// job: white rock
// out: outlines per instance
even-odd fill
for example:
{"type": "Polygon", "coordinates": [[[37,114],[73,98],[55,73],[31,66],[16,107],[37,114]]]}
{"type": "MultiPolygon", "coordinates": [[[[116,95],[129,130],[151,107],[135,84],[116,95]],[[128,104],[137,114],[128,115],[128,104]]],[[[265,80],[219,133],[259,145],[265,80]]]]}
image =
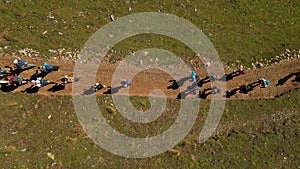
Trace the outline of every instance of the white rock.
{"type": "Polygon", "coordinates": [[[115,15],[111,15],[110,17],[111,21],[115,21],[114,16],[115,15]]]}

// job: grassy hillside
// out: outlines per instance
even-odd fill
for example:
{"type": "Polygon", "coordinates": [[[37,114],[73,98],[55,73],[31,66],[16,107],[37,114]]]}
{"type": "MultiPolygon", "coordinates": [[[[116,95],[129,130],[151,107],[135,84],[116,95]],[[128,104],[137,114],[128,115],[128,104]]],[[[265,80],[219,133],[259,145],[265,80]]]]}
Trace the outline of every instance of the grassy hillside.
{"type": "MultiPolygon", "coordinates": [[[[5,168],[46,168],[51,166],[69,168],[114,168],[122,167],[127,168],[232,168],[299,168],[300,138],[300,108],[299,103],[300,91],[296,90],[281,97],[272,100],[240,101],[232,101],[228,102],[222,119],[215,134],[203,144],[198,144],[199,133],[208,111],[209,101],[202,101],[197,121],[189,135],[173,149],[180,151],[179,157],[176,153],[167,152],[151,158],[141,159],[128,159],[114,155],[100,148],[83,132],[74,112],[71,97],[50,97],[24,94],[20,93],[0,93],[1,110],[0,117],[0,134],[1,138],[0,147],[0,165],[5,168]],[[54,161],[48,157],[47,153],[54,155],[54,161]]],[[[138,124],[127,121],[115,112],[114,107],[107,105],[112,101],[109,95],[98,97],[99,104],[105,117],[110,120],[110,124],[125,134],[141,136],[148,132],[156,135],[160,128],[166,129],[172,124],[175,117],[167,111],[154,123],[147,125],[138,124]]],[[[133,104],[138,108],[144,108],[148,106],[145,98],[131,98],[133,104]]],[[[176,104],[179,100],[168,100],[169,105],[176,104]]]]}
{"type": "MultiPolygon", "coordinates": [[[[70,0],[50,2],[43,0],[22,1],[20,0],[11,1],[5,0],[0,2],[0,35],[0,46],[11,46],[5,52],[15,52],[19,49],[29,47],[37,50],[43,53],[44,55],[49,56],[48,49],[52,49],[65,48],[70,51],[79,50],[93,33],[104,25],[110,22],[110,15],[114,15],[117,18],[133,13],[144,12],[161,12],[173,14],[188,20],[201,29],[210,39],[216,48],[224,62],[231,63],[240,60],[247,65],[256,60],[273,57],[287,48],[294,49],[298,49],[300,45],[299,36],[300,36],[299,13],[300,1],[294,1],[207,1],[187,0],[173,1],[169,0],[163,1],[157,0],[127,1],[123,0],[105,1],[78,1],[70,0]]],[[[185,46],[169,38],[157,36],[142,35],[125,40],[116,47],[117,53],[115,57],[119,58],[123,57],[131,51],[148,47],[160,47],[174,52],[181,56],[189,58],[195,55],[185,46]]]]}
{"type": "MultiPolygon", "coordinates": [[[[142,159],[128,159],[114,155],[98,147],[84,132],[77,119],[71,97],[67,96],[44,96],[21,93],[0,93],[0,168],[75,168],[129,168],[300,168],[300,162],[300,90],[296,90],[279,98],[268,100],[243,100],[227,102],[224,114],[215,134],[203,144],[198,144],[198,138],[209,108],[209,101],[205,100],[201,101],[201,106],[196,123],[187,137],[175,147],[173,152],[167,152],[154,157],[142,159]]],[[[300,34],[299,13],[300,1],[238,1],[232,0],[224,1],[174,0],[142,0],[138,1],[116,0],[105,1],[89,0],[66,0],[62,1],[30,0],[2,0],[0,4],[0,52],[11,53],[27,47],[35,49],[50,58],[49,49],[55,49],[64,48],[68,51],[80,50],[91,35],[100,28],[110,22],[110,14],[118,18],[129,14],[141,12],[161,12],[173,14],[186,19],[201,29],[209,38],[219,53],[222,60],[228,64],[234,63],[237,59],[244,64],[249,65],[253,62],[273,57],[287,48],[292,49],[300,49],[300,34]]],[[[173,123],[176,116],[178,100],[168,100],[168,110],[156,121],[146,125],[138,124],[127,121],[117,113],[114,107],[108,104],[112,102],[110,95],[98,96],[98,101],[105,117],[110,120],[110,124],[122,133],[137,137],[143,137],[147,134],[155,135],[165,130],[173,123]]],[[[114,47],[116,53],[111,58],[118,59],[133,51],[145,48],[156,47],[172,51],[178,55],[187,58],[195,57],[192,51],[179,42],[167,37],[149,34],[127,38],[114,47]]],[[[139,97],[131,97],[132,104],[139,109],[149,109],[147,98],[139,97]]]]}

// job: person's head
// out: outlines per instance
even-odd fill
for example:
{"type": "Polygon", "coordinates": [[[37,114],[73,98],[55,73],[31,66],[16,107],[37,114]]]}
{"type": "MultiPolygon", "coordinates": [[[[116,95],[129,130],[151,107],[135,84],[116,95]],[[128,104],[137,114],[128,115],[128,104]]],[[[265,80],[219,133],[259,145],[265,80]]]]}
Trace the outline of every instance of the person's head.
{"type": "Polygon", "coordinates": [[[14,59],[13,62],[14,64],[18,64],[18,59],[14,59]]]}

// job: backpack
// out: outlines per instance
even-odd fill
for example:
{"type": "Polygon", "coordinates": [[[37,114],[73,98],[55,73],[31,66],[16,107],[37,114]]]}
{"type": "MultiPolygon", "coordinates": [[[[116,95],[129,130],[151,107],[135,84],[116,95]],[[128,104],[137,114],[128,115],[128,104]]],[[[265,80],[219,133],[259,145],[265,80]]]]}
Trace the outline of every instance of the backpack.
{"type": "Polygon", "coordinates": [[[266,80],[266,85],[269,85],[270,84],[270,80],[266,80]]]}

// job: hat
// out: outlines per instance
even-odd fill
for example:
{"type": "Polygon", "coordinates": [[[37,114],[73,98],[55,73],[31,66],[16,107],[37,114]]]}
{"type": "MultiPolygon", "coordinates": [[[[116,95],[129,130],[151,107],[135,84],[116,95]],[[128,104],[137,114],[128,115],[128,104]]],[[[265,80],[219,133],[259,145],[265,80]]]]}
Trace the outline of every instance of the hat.
{"type": "Polygon", "coordinates": [[[18,59],[16,59],[14,60],[13,61],[14,64],[18,64],[18,59]]]}

